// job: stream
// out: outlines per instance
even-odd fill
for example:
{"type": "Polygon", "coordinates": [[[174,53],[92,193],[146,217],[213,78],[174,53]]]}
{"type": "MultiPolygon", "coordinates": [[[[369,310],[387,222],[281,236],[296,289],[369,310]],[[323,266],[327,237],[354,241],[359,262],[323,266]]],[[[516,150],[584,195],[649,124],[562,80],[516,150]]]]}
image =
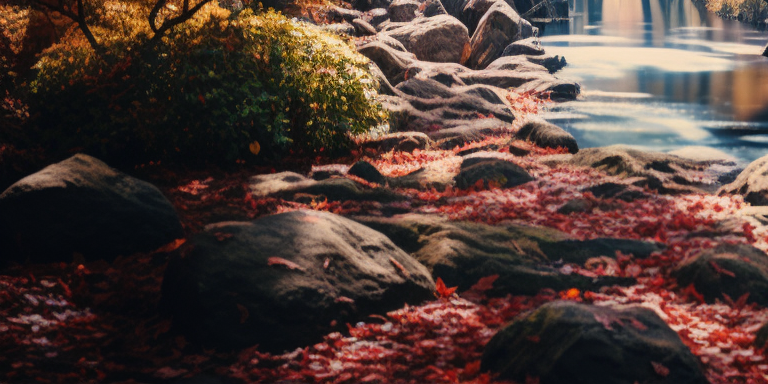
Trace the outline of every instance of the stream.
{"type": "Polygon", "coordinates": [[[548,25],[541,33],[541,41],[548,53],[565,56],[568,64],[557,76],[578,81],[583,88],[579,100],[551,105],[543,116],[573,134],[582,148],[622,144],[664,152],[671,151],[687,146],[704,146],[717,149],[744,163],[752,161],[768,153],[768,58],[760,56],[768,38],[768,32],[758,31],[746,24],[720,18],[688,0],[570,0],[570,22],[566,25],[548,25]]]}

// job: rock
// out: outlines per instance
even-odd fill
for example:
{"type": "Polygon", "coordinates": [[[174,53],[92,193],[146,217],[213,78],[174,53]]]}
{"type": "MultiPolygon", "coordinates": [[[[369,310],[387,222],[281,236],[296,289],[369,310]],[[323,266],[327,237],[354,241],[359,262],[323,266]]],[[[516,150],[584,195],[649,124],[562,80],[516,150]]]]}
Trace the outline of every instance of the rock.
{"type": "Polygon", "coordinates": [[[518,139],[531,141],[538,146],[544,148],[556,148],[560,147],[567,148],[569,153],[577,153],[579,150],[578,145],[575,139],[572,135],[561,128],[540,118],[533,118],[526,122],[515,135],[514,137],[518,139]]]}
{"type": "Polygon", "coordinates": [[[498,1],[491,6],[479,22],[470,42],[471,52],[467,65],[472,68],[482,69],[498,58],[510,43],[532,36],[533,32],[532,25],[520,17],[514,9],[504,2],[498,1]]]}
{"type": "Polygon", "coordinates": [[[538,56],[545,54],[544,50],[539,41],[537,37],[531,37],[523,40],[516,41],[508,45],[503,51],[501,57],[508,56],[527,55],[538,56]]]}
{"type": "Polygon", "coordinates": [[[488,70],[507,70],[521,72],[533,72],[544,73],[549,71],[546,68],[540,64],[532,62],[527,56],[502,56],[490,63],[485,69],[488,70]]]}
{"type": "Polygon", "coordinates": [[[438,216],[410,214],[387,217],[354,217],[353,219],[383,233],[402,249],[410,253],[430,270],[433,277],[440,277],[449,286],[457,286],[460,292],[467,290],[481,278],[493,275],[499,275],[491,290],[485,293],[493,297],[518,294],[534,295],[544,288],[563,290],[572,288],[597,290],[602,286],[618,284],[634,284],[634,279],[607,277],[594,279],[576,274],[562,274],[558,268],[548,265],[549,261],[556,260],[553,256],[541,254],[540,244],[570,239],[566,234],[552,229],[511,224],[489,225],[470,222],[454,222],[438,216]]]}
{"type": "Polygon", "coordinates": [[[318,166],[313,165],[309,177],[315,180],[323,180],[328,179],[332,177],[343,177],[348,172],[349,166],[341,164],[330,164],[326,165],[318,166]]]}
{"type": "Polygon", "coordinates": [[[768,323],[765,323],[757,330],[753,344],[756,348],[761,349],[765,347],[768,340],[768,323]]]}
{"type": "Polygon", "coordinates": [[[378,90],[379,94],[395,96],[397,92],[391,84],[384,73],[381,70],[375,62],[369,62],[368,66],[371,74],[379,84],[378,90]]]}
{"type": "Polygon", "coordinates": [[[343,8],[338,6],[333,6],[328,10],[327,14],[330,19],[334,21],[339,22],[346,21],[344,22],[352,23],[356,19],[360,18],[362,16],[362,12],[358,10],[350,9],[343,8]]]}
{"type": "Polygon", "coordinates": [[[636,258],[642,259],[647,258],[653,253],[665,250],[663,244],[629,239],[602,238],[587,240],[565,240],[553,242],[542,243],[539,245],[542,251],[552,260],[557,260],[561,259],[565,262],[583,265],[591,258],[604,256],[612,258],[616,257],[616,252],[620,252],[625,255],[632,255],[636,258]]]}
{"type": "Polygon", "coordinates": [[[399,90],[406,94],[420,98],[426,99],[439,98],[443,98],[445,99],[457,96],[457,92],[435,80],[422,78],[416,77],[418,78],[411,78],[400,83],[395,87],[399,90]]]}
{"type": "Polygon", "coordinates": [[[513,142],[509,144],[508,148],[508,152],[513,156],[522,157],[526,156],[531,153],[531,149],[530,148],[526,146],[522,146],[519,144],[513,142]]]}
{"type": "Polygon", "coordinates": [[[708,302],[712,302],[717,299],[724,300],[724,293],[735,301],[743,295],[749,293],[749,301],[764,305],[768,304],[768,256],[762,251],[750,245],[744,244],[722,244],[714,249],[703,252],[684,261],[670,273],[678,280],[679,287],[686,287],[692,283],[696,291],[703,295],[708,302]]]}
{"type": "MultiPolygon", "coordinates": [[[[393,38],[386,35],[381,34],[377,34],[375,37],[376,41],[378,41],[384,44],[389,47],[401,52],[407,53],[405,46],[397,40],[393,38]]],[[[408,54],[408,65],[412,65],[416,60],[415,56],[411,54],[408,54]]]]}
{"type": "Polygon", "coordinates": [[[486,70],[461,73],[458,75],[463,82],[468,85],[477,84],[483,84],[495,86],[501,88],[516,88],[515,92],[522,93],[526,92],[537,93],[541,93],[548,92],[553,100],[574,100],[580,93],[580,88],[579,84],[574,82],[557,78],[545,71],[529,71],[486,69],[486,70]]]}
{"type": "Polygon", "coordinates": [[[489,144],[479,147],[471,148],[459,151],[455,155],[462,157],[466,156],[480,152],[490,152],[499,150],[499,146],[495,144],[489,144]]]}
{"type": "Polygon", "coordinates": [[[428,133],[429,137],[434,140],[437,146],[442,149],[451,149],[457,146],[461,146],[472,141],[478,141],[488,135],[500,134],[508,132],[510,125],[503,121],[493,118],[487,118],[485,119],[478,119],[465,122],[460,125],[443,129],[428,133]]]}
{"type": "Polygon", "coordinates": [[[217,348],[228,349],[258,345],[261,351],[279,352],[318,343],[327,334],[374,313],[382,314],[409,304],[418,304],[431,298],[434,285],[427,269],[397,247],[382,234],[352,221],[331,213],[303,210],[268,216],[249,222],[225,222],[210,225],[192,239],[184,255],[172,258],[165,274],[162,290],[162,306],[173,315],[174,323],[189,339],[217,348]]]}
{"type": "Polygon", "coordinates": [[[320,28],[328,32],[341,36],[355,36],[355,27],[347,22],[342,22],[344,23],[340,23],[326,24],[321,26],[320,28]]]}
{"type": "Polygon", "coordinates": [[[474,186],[481,181],[484,188],[509,188],[526,183],[535,179],[526,171],[516,164],[509,161],[492,158],[465,158],[462,163],[460,173],[455,177],[456,185],[459,189],[467,189],[474,186]]]}
{"type": "Polygon", "coordinates": [[[389,20],[389,14],[386,8],[376,8],[367,12],[366,16],[366,20],[373,26],[378,29],[378,26],[385,21],[389,20]]]}
{"type": "Polygon", "coordinates": [[[567,202],[557,210],[558,213],[567,215],[573,213],[585,213],[591,211],[593,207],[591,201],[584,199],[579,198],[573,199],[567,202]]]}
{"type": "Polygon", "coordinates": [[[0,195],[0,241],[4,257],[0,263],[7,261],[52,262],[56,261],[71,262],[74,253],[82,254],[88,260],[102,259],[111,260],[118,256],[151,251],[185,235],[173,206],[157,188],[150,184],[117,171],[96,158],[81,153],[60,162],[49,166],[14,183],[0,195]]]}
{"type": "Polygon", "coordinates": [[[554,77],[542,71],[538,72],[528,71],[506,70],[492,70],[486,69],[486,70],[461,73],[458,75],[463,82],[468,85],[478,84],[493,85],[502,88],[518,88],[528,83],[542,79],[556,80],[554,77]]]}
{"type": "Polygon", "coordinates": [[[441,62],[464,63],[468,57],[469,47],[469,36],[466,27],[457,19],[448,15],[439,15],[432,17],[419,17],[410,22],[382,32],[380,32],[394,38],[402,43],[408,51],[413,53],[420,60],[434,62],[441,62]]]}
{"type": "Polygon", "coordinates": [[[598,198],[613,198],[629,202],[650,197],[638,188],[630,185],[621,183],[606,182],[599,184],[584,189],[585,192],[589,192],[598,198]]]}
{"type": "MultiPolygon", "coordinates": [[[[432,133],[447,128],[476,125],[481,120],[488,120],[483,123],[484,127],[492,125],[494,130],[508,129],[509,125],[515,118],[514,113],[507,104],[494,104],[481,97],[489,97],[481,91],[473,91],[468,93],[458,93],[452,97],[445,98],[441,97],[428,98],[422,98],[401,93],[399,97],[380,95],[379,100],[382,104],[383,108],[389,112],[390,122],[390,129],[397,131],[426,131],[432,138],[432,133]]],[[[415,88],[414,91],[423,91],[442,90],[450,92],[453,91],[436,82],[429,82],[435,87],[430,90],[426,88],[415,88]]]]}
{"type": "Polygon", "coordinates": [[[448,187],[454,184],[453,178],[455,174],[452,169],[447,169],[439,162],[425,165],[424,167],[405,175],[389,179],[390,186],[394,188],[408,188],[420,190],[444,190],[448,187]]]}
{"type": "Polygon", "coordinates": [[[526,56],[526,59],[532,63],[540,65],[546,68],[550,73],[554,73],[558,71],[567,65],[566,59],[557,55],[550,55],[546,54],[539,56],[526,56]]]}
{"type": "Polygon", "coordinates": [[[678,335],[652,310],[640,307],[632,307],[621,310],[566,301],[558,301],[545,304],[538,309],[516,319],[497,333],[486,346],[482,359],[481,370],[500,374],[497,379],[524,382],[527,377],[537,377],[542,384],[572,384],[575,378],[584,383],[619,384],[644,383],[673,384],[708,384],[697,359],[683,343],[678,335]]]}
{"type": "Polygon", "coordinates": [[[745,201],[753,205],[768,205],[768,154],[750,163],[737,177],[733,182],[720,188],[718,195],[733,194],[743,195],[745,201]]]}
{"type": "Polygon", "coordinates": [[[393,48],[381,41],[373,41],[358,48],[358,52],[367,57],[378,66],[391,84],[397,84],[405,80],[405,72],[407,67],[415,60],[415,56],[407,52],[402,52],[393,48]]]}
{"type": "Polygon", "coordinates": [[[493,104],[482,98],[469,93],[460,93],[453,97],[444,99],[439,98],[433,99],[424,99],[412,97],[405,98],[412,106],[420,111],[429,112],[445,125],[447,125],[447,121],[452,120],[463,122],[470,120],[481,119],[497,119],[509,123],[515,121],[515,115],[507,105],[493,104]]]}
{"type": "Polygon", "coordinates": [[[355,27],[355,36],[370,36],[378,34],[376,30],[370,23],[362,19],[358,18],[351,21],[351,24],[355,27]]]}
{"type": "Polygon", "coordinates": [[[389,6],[388,10],[391,22],[408,22],[416,18],[416,14],[419,7],[420,3],[414,0],[394,0],[389,6]]]}
{"type": "Polygon", "coordinates": [[[458,94],[472,95],[482,99],[489,103],[506,106],[510,105],[506,98],[508,91],[497,87],[480,84],[476,84],[472,85],[453,87],[458,94]]]}
{"type": "Polygon", "coordinates": [[[361,148],[369,148],[374,149],[378,152],[400,151],[409,152],[413,152],[415,149],[424,150],[428,149],[432,143],[429,137],[425,133],[419,132],[398,132],[385,135],[374,139],[370,139],[360,144],[361,148]]]}
{"type": "Polygon", "coordinates": [[[446,15],[448,14],[440,0],[425,0],[423,3],[423,8],[422,15],[425,17],[431,17],[441,15],[446,15]]]}
{"type": "Polygon", "coordinates": [[[710,161],[714,161],[733,164],[736,165],[737,159],[721,150],[704,146],[686,146],[666,153],[690,160],[703,162],[710,161]]]}
{"type": "Polygon", "coordinates": [[[360,178],[369,182],[380,184],[386,184],[387,180],[373,165],[368,162],[361,160],[352,165],[349,169],[347,173],[354,176],[360,177],[360,178]]]}
{"type": "Polygon", "coordinates": [[[455,68],[446,68],[446,66],[422,66],[423,61],[411,65],[406,71],[408,78],[412,78],[429,79],[434,80],[448,87],[461,86],[467,85],[458,77],[457,73],[462,71],[456,71],[455,68]]]}
{"type": "Polygon", "coordinates": [[[389,202],[402,200],[406,198],[384,187],[369,188],[346,178],[330,178],[317,181],[292,172],[281,172],[281,173],[252,176],[249,181],[249,187],[252,195],[257,198],[268,197],[276,197],[294,201],[298,198],[314,196],[321,200],[325,198],[330,201],[348,201],[346,200],[389,202]]]}
{"type": "Polygon", "coordinates": [[[260,198],[266,197],[283,192],[287,190],[303,188],[317,184],[314,180],[294,172],[286,171],[281,173],[259,175],[251,177],[249,185],[250,191],[253,197],[260,198]]]}
{"type": "Polygon", "coordinates": [[[384,9],[388,8],[392,1],[393,0],[354,0],[350,3],[354,9],[362,11],[367,11],[375,9],[384,8],[384,9]]]}
{"type": "Polygon", "coordinates": [[[580,85],[573,81],[561,79],[551,76],[541,76],[533,81],[531,81],[526,83],[519,87],[516,91],[520,93],[548,94],[550,99],[554,101],[564,101],[575,100],[580,93],[580,85]]]}
{"type": "Polygon", "coordinates": [[[583,149],[568,161],[574,165],[591,167],[623,179],[628,179],[634,185],[657,190],[661,193],[670,194],[693,192],[701,193],[700,187],[715,183],[718,175],[706,173],[713,162],[697,162],[672,155],[654,152],[648,152],[619,145],[606,147],[583,149]]]}

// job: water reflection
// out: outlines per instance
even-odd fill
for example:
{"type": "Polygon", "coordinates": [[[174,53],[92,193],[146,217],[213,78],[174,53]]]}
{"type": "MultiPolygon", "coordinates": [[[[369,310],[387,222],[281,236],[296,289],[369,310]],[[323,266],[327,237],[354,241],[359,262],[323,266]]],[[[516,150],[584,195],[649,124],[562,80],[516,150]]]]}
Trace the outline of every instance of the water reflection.
{"type": "Polygon", "coordinates": [[[580,100],[554,106],[547,117],[559,123],[574,134],[582,147],[600,146],[618,143],[636,144],[658,150],[670,150],[689,145],[706,145],[721,149],[745,161],[750,161],[768,152],[768,59],[759,56],[768,38],[768,34],[756,31],[740,23],[721,19],[687,0],[570,0],[571,22],[566,26],[544,28],[542,41],[549,52],[565,56],[569,63],[559,76],[577,79],[585,92],[580,100]]]}

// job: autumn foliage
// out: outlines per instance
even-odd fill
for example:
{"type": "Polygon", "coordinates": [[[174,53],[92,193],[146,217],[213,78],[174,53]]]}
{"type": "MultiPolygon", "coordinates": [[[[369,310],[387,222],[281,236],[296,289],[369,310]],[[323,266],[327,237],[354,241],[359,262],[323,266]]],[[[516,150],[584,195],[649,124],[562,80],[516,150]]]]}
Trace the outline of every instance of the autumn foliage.
{"type": "MultiPolygon", "coordinates": [[[[98,44],[97,50],[79,29],[71,28],[59,42],[43,52],[35,66],[34,77],[24,83],[31,118],[29,124],[42,130],[33,140],[54,155],[63,156],[75,152],[86,152],[116,165],[135,165],[153,160],[178,161],[189,165],[197,163],[233,164],[238,160],[249,161],[284,155],[290,150],[301,152],[334,152],[351,144],[351,135],[364,133],[386,121],[386,115],[375,100],[377,84],[368,71],[368,61],[353,50],[349,44],[308,24],[292,20],[271,11],[256,14],[249,9],[233,13],[213,2],[204,5],[188,20],[169,29],[158,40],[147,15],[153,11],[151,1],[119,2],[86,2],[89,28],[98,44]]],[[[183,6],[170,1],[159,11],[157,25],[173,19],[175,10],[183,6]]]]}

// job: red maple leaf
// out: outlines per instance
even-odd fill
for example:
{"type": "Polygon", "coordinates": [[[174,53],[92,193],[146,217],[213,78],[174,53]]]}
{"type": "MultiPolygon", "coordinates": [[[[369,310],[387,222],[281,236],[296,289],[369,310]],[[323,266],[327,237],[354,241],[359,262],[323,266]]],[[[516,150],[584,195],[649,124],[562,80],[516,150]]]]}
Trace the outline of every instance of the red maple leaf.
{"type": "Polygon", "coordinates": [[[454,287],[448,288],[445,284],[440,277],[438,277],[436,283],[436,296],[439,298],[445,298],[449,297],[454,294],[458,287],[454,287]]]}
{"type": "Polygon", "coordinates": [[[269,266],[276,265],[282,265],[292,270],[298,270],[305,271],[305,269],[299,265],[293,262],[280,257],[269,257],[268,260],[268,264],[269,266]]]}

